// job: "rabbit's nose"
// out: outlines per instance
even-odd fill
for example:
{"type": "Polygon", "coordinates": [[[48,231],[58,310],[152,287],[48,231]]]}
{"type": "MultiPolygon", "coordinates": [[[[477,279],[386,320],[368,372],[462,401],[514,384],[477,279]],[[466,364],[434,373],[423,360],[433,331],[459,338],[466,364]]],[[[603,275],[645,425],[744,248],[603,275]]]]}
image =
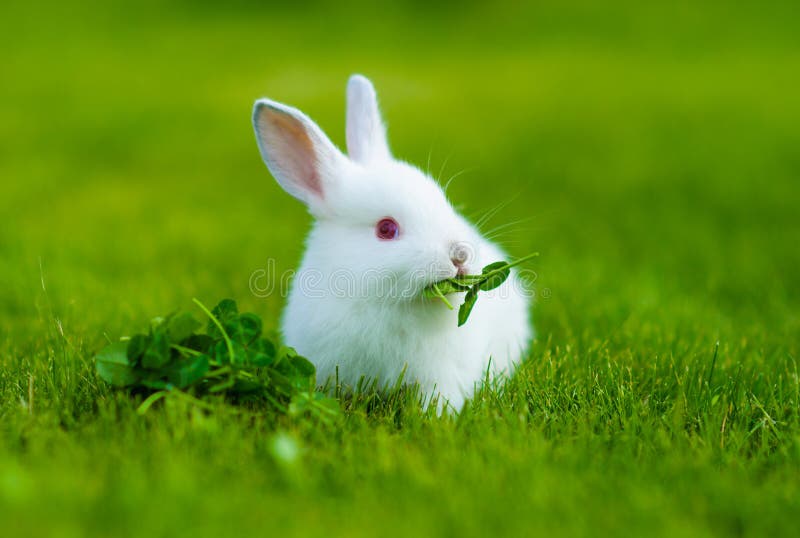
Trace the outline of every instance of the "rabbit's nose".
{"type": "Polygon", "coordinates": [[[456,242],[451,245],[450,252],[450,260],[457,269],[459,274],[466,274],[465,265],[472,257],[472,248],[468,244],[461,242],[456,242]]]}

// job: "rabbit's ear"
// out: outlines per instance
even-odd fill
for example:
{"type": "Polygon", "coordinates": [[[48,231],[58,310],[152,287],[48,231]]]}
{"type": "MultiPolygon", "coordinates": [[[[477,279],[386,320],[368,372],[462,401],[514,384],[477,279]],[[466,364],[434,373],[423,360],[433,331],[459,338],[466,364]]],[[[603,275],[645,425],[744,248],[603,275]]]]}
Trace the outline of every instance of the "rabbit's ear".
{"type": "Polygon", "coordinates": [[[347,89],[347,104],[346,137],[348,154],[352,160],[361,163],[391,158],[386,136],[386,132],[380,114],[376,94],[372,83],[362,75],[354,75],[349,78],[347,89]]]}
{"type": "Polygon", "coordinates": [[[297,109],[266,99],[260,99],[254,104],[253,121],[258,146],[263,160],[280,185],[289,193],[313,208],[324,201],[327,189],[337,176],[341,175],[341,169],[345,164],[347,159],[333,144],[317,125],[308,117],[297,109]]]}

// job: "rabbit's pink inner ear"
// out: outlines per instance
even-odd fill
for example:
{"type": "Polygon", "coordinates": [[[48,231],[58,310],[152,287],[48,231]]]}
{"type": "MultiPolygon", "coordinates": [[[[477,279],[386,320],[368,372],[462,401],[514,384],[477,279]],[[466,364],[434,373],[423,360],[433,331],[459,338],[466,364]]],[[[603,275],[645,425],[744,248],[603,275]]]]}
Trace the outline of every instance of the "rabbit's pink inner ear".
{"type": "Polygon", "coordinates": [[[308,201],[308,194],[311,193],[321,198],[323,194],[322,185],[319,173],[319,164],[314,142],[305,126],[297,118],[268,106],[262,106],[258,114],[257,125],[266,161],[274,167],[273,173],[285,189],[292,194],[308,201]]]}

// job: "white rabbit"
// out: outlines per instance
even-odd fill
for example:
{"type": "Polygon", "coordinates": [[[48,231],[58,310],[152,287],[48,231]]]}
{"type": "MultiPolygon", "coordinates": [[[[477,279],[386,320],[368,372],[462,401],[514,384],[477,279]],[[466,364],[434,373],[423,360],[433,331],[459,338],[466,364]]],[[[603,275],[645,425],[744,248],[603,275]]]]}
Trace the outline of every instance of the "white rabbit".
{"type": "MultiPolygon", "coordinates": [[[[384,385],[396,382],[402,374],[405,383],[418,383],[428,402],[437,396],[441,412],[443,399],[457,411],[486,377],[511,374],[533,335],[529,319],[529,300],[515,273],[498,289],[481,294],[465,326],[457,327],[457,312],[448,309],[441,301],[421,298],[421,290],[430,283],[461,274],[473,274],[491,262],[507,260],[506,253],[487,240],[450,205],[438,183],[418,169],[391,156],[373,85],[362,75],[352,75],[347,86],[346,140],[349,157],[340,152],[309,117],[292,107],[266,99],[256,101],[252,118],[261,156],[277,181],[287,192],[305,203],[315,220],[308,237],[302,262],[294,280],[282,321],[284,341],[316,365],[320,384],[338,373],[339,382],[354,387],[362,376],[384,385]]],[[[454,306],[463,302],[463,293],[450,298],[454,306]]]]}

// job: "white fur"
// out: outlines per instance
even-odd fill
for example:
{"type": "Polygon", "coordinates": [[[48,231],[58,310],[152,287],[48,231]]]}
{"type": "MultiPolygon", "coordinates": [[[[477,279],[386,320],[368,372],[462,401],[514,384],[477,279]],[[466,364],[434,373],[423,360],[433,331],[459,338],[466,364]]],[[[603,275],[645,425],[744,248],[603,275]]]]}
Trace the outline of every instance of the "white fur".
{"type": "MultiPolygon", "coordinates": [[[[532,335],[529,319],[529,301],[515,274],[500,287],[480,296],[466,325],[457,327],[457,312],[448,310],[440,301],[421,299],[420,292],[428,283],[457,275],[449,256],[454,243],[467,244],[472,253],[465,267],[470,273],[478,272],[486,264],[508,258],[496,245],[481,237],[477,230],[453,209],[438,184],[415,167],[391,157],[373,86],[364,76],[354,75],[348,83],[347,143],[350,158],[344,156],[309,118],[296,109],[263,98],[254,104],[254,125],[261,155],[272,173],[285,190],[305,203],[316,218],[306,243],[306,251],[291,290],[281,325],[285,341],[317,366],[320,383],[337,373],[340,382],[353,387],[363,375],[384,385],[395,383],[405,369],[405,383],[418,383],[427,397],[440,396],[458,411],[484,378],[510,374],[522,356],[532,335]],[[393,217],[400,225],[400,237],[390,242],[377,239],[374,225],[384,217],[393,217]]],[[[459,293],[450,298],[456,306],[464,300],[459,293]]]]}

